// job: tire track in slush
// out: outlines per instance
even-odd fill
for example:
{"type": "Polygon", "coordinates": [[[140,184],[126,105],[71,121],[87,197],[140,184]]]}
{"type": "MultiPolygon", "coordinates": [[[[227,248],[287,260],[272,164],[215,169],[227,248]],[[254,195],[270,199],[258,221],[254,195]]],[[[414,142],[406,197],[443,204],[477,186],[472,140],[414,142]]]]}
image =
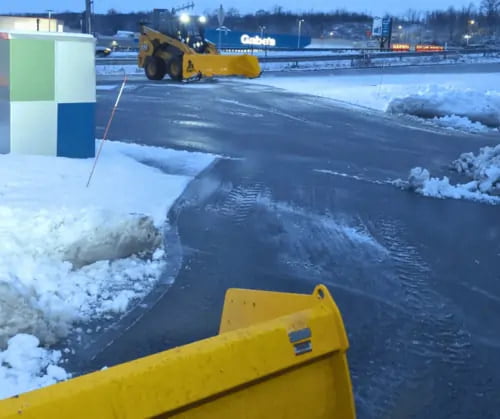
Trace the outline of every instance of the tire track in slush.
{"type": "MultiPolygon", "coordinates": [[[[463,329],[453,314],[454,308],[445,298],[431,288],[432,271],[420,255],[417,248],[401,239],[406,235],[404,227],[396,220],[382,220],[375,225],[380,237],[381,244],[389,250],[395,274],[396,286],[400,289],[406,310],[411,313],[411,318],[397,318],[399,328],[395,327],[391,343],[393,367],[391,373],[387,375],[387,366],[379,366],[383,383],[369,387],[369,391],[362,395],[363,401],[371,404],[370,412],[375,413],[373,417],[420,417],[424,414],[426,405],[442,398],[443,402],[449,398],[452,391],[460,399],[460,389],[454,387],[454,382],[461,382],[459,377],[468,372],[472,349],[470,334],[463,329]],[[415,369],[399,368],[398,364],[408,365],[410,356],[415,369]]],[[[459,402],[456,406],[446,406],[450,411],[441,411],[443,418],[460,412],[459,402]]]]}
{"type": "Polygon", "coordinates": [[[252,181],[253,180],[245,178],[241,180],[241,183],[230,189],[227,196],[223,201],[218,209],[219,213],[224,216],[232,219],[235,224],[240,225],[246,222],[257,202],[261,197],[270,195],[269,189],[264,184],[264,183],[252,181]]]}
{"type": "Polygon", "coordinates": [[[352,320],[349,332],[352,345],[349,357],[360,418],[384,418],[423,417],[427,405],[441,399],[449,412],[443,411],[443,418],[455,413],[455,406],[445,405],[450,392],[459,393],[448,380],[460,382],[459,376],[467,373],[467,364],[471,356],[470,336],[462,330],[452,313],[451,303],[431,288],[432,271],[420,255],[417,248],[405,241],[406,232],[401,224],[392,220],[382,220],[367,227],[359,218],[351,228],[344,218],[327,214],[322,215],[267,199],[258,200],[282,225],[282,233],[278,239],[281,263],[292,276],[298,276],[309,281],[322,282],[334,288],[342,289],[351,296],[344,301],[345,315],[352,320]],[[372,301],[367,307],[376,306],[375,311],[363,309],[365,299],[372,301]],[[366,336],[367,330],[380,329],[373,340],[373,330],[366,336]],[[376,231],[376,238],[369,231],[376,231]]]}
{"type": "Polygon", "coordinates": [[[369,228],[360,219],[352,230],[342,221],[337,221],[333,215],[319,215],[274,201],[270,190],[265,184],[250,177],[245,177],[236,184],[229,183],[221,187],[224,191],[219,202],[212,209],[239,227],[252,220],[255,211],[265,209],[266,217],[281,225],[281,233],[263,240],[274,242],[283,254],[279,255],[280,262],[291,275],[327,283],[335,288],[338,284],[331,280],[332,269],[341,277],[351,279],[340,285],[347,292],[352,291],[352,304],[370,297],[380,308],[370,317],[361,310],[361,330],[350,330],[352,346],[349,357],[360,418],[392,418],[425,416],[426,405],[443,404],[442,418],[459,413],[460,403],[453,405],[446,404],[451,392],[460,400],[460,389],[455,387],[453,381],[460,382],[467,373],[471,352],[470,335],[461,328],[453,313],[454,307],[441,295],[432,289],[433,272],[420,255],[418,249],[404,240],[407,235],[404,226],[396,220],[384,219],[371,223],[369,228]],[[366,328],[380,328],[379,338],[365,342],[363,336],[366,328]],[[370,278],[371,266],[381,265],[380,278],[370,278]]]}

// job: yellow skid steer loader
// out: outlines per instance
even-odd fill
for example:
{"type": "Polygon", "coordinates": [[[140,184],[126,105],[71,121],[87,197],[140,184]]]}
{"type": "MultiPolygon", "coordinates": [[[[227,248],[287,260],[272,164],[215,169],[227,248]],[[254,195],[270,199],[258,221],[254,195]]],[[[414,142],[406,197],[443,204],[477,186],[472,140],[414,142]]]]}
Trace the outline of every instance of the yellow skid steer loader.
{"type": "Polygon", "coordinates": [[[320,285],[309,295],[232,289],[227,292],[218,336],[180,347],[8,399],[0,401],[0,418],[72,419],[103,418],[187,418],[191,419],[282,418],[305,419],[322,418],[354,419],[355,415],[353,396],[346,355],[348,342],[340,312],[326,287],[320,285]]]}
{"type": "Polygon", "coordinates": [[[199,25],[197,30],[188,27],[188,21],[186,24],[174,25],[166,34],[146,26],[142,26],[138,59],[138,66],[144,68],[147,78],[151,80],[162,80],[167,73],[173,80],[181,81],[185,80],[200,79],[204,77],[223,76],[241,76],[249,78],[260,77],[261,71],[257,57],[249,55],[221,55],[214,44],[205,39],[203,25],[199,25]]]}

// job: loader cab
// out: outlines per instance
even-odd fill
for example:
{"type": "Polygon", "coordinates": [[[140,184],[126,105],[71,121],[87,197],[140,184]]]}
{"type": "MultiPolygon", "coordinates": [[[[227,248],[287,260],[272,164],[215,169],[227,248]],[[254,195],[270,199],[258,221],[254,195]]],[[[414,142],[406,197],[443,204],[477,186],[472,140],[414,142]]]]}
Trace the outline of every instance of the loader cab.
{"type": "Polygon", "coordinates": [[[205,38],[205,27],[207,20],[205,16],[192,16],[186,13],[178,14],[172,11],[163,9],[155,9],[153,13],[153,28],[158,31],[168,36],[176,39],[186,44],[198,53],[202,53],[205,52],[206,43],[205,38]]]}
{"type": "Polygon", "coordinates": [[[203,53],[206,46],[205,34],[206,16],[201,16],[195,17],[187,15],[180,15],[177,21],[178,21],[177,38],[188,45],[198,53],[203,53]]]}

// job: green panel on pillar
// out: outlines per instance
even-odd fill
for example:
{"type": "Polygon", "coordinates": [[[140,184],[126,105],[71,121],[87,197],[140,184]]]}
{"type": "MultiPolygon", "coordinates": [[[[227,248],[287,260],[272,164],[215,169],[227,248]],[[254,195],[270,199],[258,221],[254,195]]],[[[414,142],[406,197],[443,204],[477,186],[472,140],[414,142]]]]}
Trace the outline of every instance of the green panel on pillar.
{"type": "Polygon", "coordinates": [[[55,97],[55,42],[51,40],[35,39],[12,39],[10,42],[11,74],[10,97],[12,101],[53,101],[55,97]]]}

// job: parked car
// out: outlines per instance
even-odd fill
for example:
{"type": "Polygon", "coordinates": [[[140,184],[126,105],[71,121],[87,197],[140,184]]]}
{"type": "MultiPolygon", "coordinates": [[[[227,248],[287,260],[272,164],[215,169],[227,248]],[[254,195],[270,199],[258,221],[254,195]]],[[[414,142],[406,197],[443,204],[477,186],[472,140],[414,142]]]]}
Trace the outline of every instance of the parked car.
{"type": "Polygon", "coordinates": [[[96,57],[98,57],[102,58],[108,56],[112,51],[109,47],[96,46],[96,57]]]}

